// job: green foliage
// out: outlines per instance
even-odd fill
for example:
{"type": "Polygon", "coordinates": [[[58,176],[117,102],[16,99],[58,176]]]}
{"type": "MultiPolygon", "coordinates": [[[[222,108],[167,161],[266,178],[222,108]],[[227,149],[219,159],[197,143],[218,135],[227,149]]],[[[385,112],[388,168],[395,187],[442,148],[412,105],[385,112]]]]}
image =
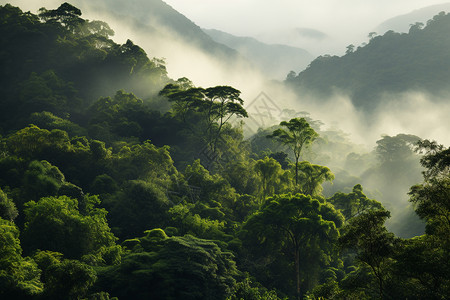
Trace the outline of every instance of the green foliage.
{"type": "Polygon", "coordinates": [[[184,175],[191,191],[191,201],[193,202],[200,201],[212,207],[223,207],[222,211],[234,204],[237,195],[235,191],[225,179],[218,174],[211,175],[207,169],[201,165],[200,160],[195,160],[192,164],[186,167],[184,175]],[[196,189],[199,193],[195,193],[196,189]]]}
{"type": "Polygon", "coordinates": [[[40,157],[50,156],[56,152],[67,152],[71,148],[70,145],[69,138],[66,132],[61,130],[55,129],[51,131],[45,129],[41,129],[35,125],[31,125],[18,131],[6,138],[7,146],[7,151],[11,154],[24,158],[29,159],[40,157]]]}
{"type": "Polygon", "coordinates": [[[173,165],[173,161],[171,157],[167,146],[159,148],[154,145],[149,141],[146,141],[141,144],[136,144],[131,146],[125,145],[121,147],[117,154],[111,157],[111,162],[114,167],[110,172],[113,177],[122,179],[122,181],[139,179],[140,180],[152,180],[156,183],[165,186],[170,183],[170,176],[177,176],[177,171],[173,165]]]}
{"type": "Polygon", "coordinates": [[[450,149],[425,139],[418,144],[417,151],[425,154],[421,159],[421,164],[425,167],[423,183],[412,186],[409,195],[418,216],[426,221],[426,235],[407,240],[403,240],[396,253],[395,258],[397,259],[394,270],[407,285],[408,289],[402,290],[405,295],[430,295],[430,298],[445,298],[450,291],[450,283],[447,275],[450,269],[449,261],[450,257],[449,251],[450,241],[448,233],[450,229],[450,209],[448,200],[450,196],[450,175],[449,171],[450,161],[450,149]]]}
{"type": "Polygon", "coordinates": [[[118,190],[118,186],[115,180],[110,176],[106,174],[104,174],[96,176],[92,182],[90,189],[94,194],[109,194],[113,193],[118,190]]]}
{"type": "Polygon", "coordinates": [[[159,94],[168,97],[169,101],[173,102],[173,116],[183,121],[194,134],[201,135],[203,142],[214,158],[218,155],[218,147],[224,130],[232,117],[243,118],[249,116],[243,106],[244,101],[240,97],[240,91],[228,86],[217,86],[204,89],[202,88],[190,87],[182,82],[180,85],[174,84],[167,85],[159,94]],[[196,122],[191,122],[196,119],[196,122]]]}
{"type": "Polygon", "coordinates": [[[27,161],[22,158],[15,156],[5,156],[0,159],[0,185],[2,186],[17,187],[21,185],[23,174],[28,165],[27,161]]]}
{"type": "Polygon", "coordinates": [[[439,237],[446,246],[450,246],[450,240],[448,234],[450,227],[450,205],[448,199],[450,199],[450,148],[446,148],[436,143],[426,140],[418,144],[418,151],[422,151],[426,153],[421,160],[421,164],[427,169],[424,172],[424,183],[412,186],[409,195],[411,196],[410,201],[415,204],[415,210],[417,214],[427,222],[426,226],[427,233],[439,237]]]}
{"type": "Polygon", "coordinates": [[[105,131],[109,131],[117,136],[126,137],[141,137],[143,129],[142,130],[142,125],[137,122],[143,119],[143,115],[148,118],[152,116],[145,107],[142,100],[138,98],[132,93],[125,93],[122,89],[115,94],[114,98],[108,97],[99,98],[98,100],[91,105],[90,110],[91,119],[90,120],[90,134],[94,137],[105,139],[105,131]]]}
{"type": "Polygon", "coordinates": [[[260,177],[261,183],[261,194],[262,200],[261,202],[265,200],[266,196],[272,196],[275,191],[276,186],[278,185],[280,181],[279,177],[281,176],[282,172],[281,165],[274,159],[266,156],[264,159],[259,160],[255,162],[254,168],[256,172],[260,177]]]}
{"type": "Polygon", "coordinates": [[[298,194],[293,196],[289,195],[281,195],[270,198],[264,203],[260,210],[248,218],[242,228],[241,237],[244,247],[248,248],[249,261],[262,262],[248,265],[261,282],[282,288],[284,292],[298,297],[302,294],[301,287],[311,285],[306,276],[310,272],[316,272],[321,262],[327,263],[325,256],[332,253],[334,241],[339,237],[339,228],[343,222],[343,216],[331,206],[305,195],[298,194]],[[267,268],[271,269],[281,264],[293,271],[288,272],[292,278],[287,283],[278,281],[271,273],[267,274],[267,268]],[[310,264],[313,266],[312,270],[308,268],[310,264]]]}
{"type": "Polygon", "coordinates": [[[220,175],[235,189],[237,193],[242,195],[245,194],[255,195],[260,187],[258,176],[254,170],[254,161],[249,159],[246,157],[239,159],[239,157],[233,156],[233,159],[229,161],[226,165],[223,170],[220,171],[220,175]]]}
{"type": "Polygon", "coordinates": [[[203,218],[197,213],[195,213],[195,206],[191,204],[184,205],[182,204],[178,204],[169,209],[170,220],[170,224],[178,229],[178,234],[189,234],[199,238],[215,240],[226,241],[230,239],[230,236],[228,236],[224,233],[225,229],[225,222],[217,220],[218,219],[203,218]]]}
{"type": "Polygon", "coordinates": [[[50,265],[45,271],[47,272],[45,293],[44,294],[47,299],[59,299],[63,297],[67,299],[78,299],[86,294],[89,289],[94,283],[97,277],[93,268],[83,263],[76,260],[63,260],[62,262],[50,265]]]}
{"type": "Polygon", "coordinates": [[[18,299],[25,298],[42,293],[43,289],[43,285],[40,279],[40,271],[37,267],[36,263],[31,259],[22,257],[22,249],[20,245],[19,234],[19,230],[12,222],[4,220],[0,217],[0,296],[5,299],[18,299]]]}
{"type": "Polygon", "coordinates": [[[357,260],[364,268],[368,268],[371,279],[374,283],[368,284],[367,289],[373,289],[378,290],[378,296],[383,299],[386,287],[386,283],[389,279],[389,269],[392,262],[391,258],[393,254],[395,238],[393,234],[388,232],[384,225],[385,220],[390,217],[390,213],[383,209],[370,210],[358,215],[350,220],[344,229],[344,233],[339,240],[342,247],[357,250],[357,260]]]}
{"type": "Polygon", "coordinates": [[[77,96],[77,92],[72,83],[68,83],[58,77],[53,70],[49,70],[39,75],[33,72],[27,80],[23,81],[20,85],[20,91],[18,97],[20,102],[19,111],[20,115],[27,117],[30,113],[35,112],[48,111],[60,115],[70,114],[68,112],[76,112],[80,107],[81,101],[77,96]]]}
{"type": "Polygon", "coordinates": [[[447,275],[450,269],[448,248],[442,245],[439,240],[432,236],[423,235],[423,236],[401,241],[397,246],[394,254],[395,262],[393,266],[393,273],[398,276],[398,281],[390,291],[390,293],[395,293],[401,297],[406,297],[421,298],[424,294],[431,299],[441,299],[446,298],[450,290],[450,281],[447,275]]]}
{"type": "Polygon", "coordinates": [[[47,161],[32,161],[29,165],[28,169],[25,171],[23,180],[26,187],[26,194],[29,199],[37,200],[45,196],[55,196],[61,186],[65,180],[64,176],[61,172],[57,167],[53,166],[47,161]]]}
{"type": "Polygon", "coordinates": [[[299,180],[298,171],[299,166],[298,164],[302,154],[303,150],[309,146],[318,136],[314,129],[310,127],[309,123],[307,122],[305,118],[295,118],[288,121],[281,121],[280,126],[286,127],[287,131],[282,128],[275,130],[272,134],[267,136],[267,137],[275,139],[281,143],[287,146],[293,151],[295,159],[295,185],[299,184],[299,180]]]}
{"type": "Polygon", "coordinates": [[[409,190],[410,186],[420,181],[422,168],[420,167],[419,158],[413,151],[416,143],[420,141],[418,137],[413,135],[399,134],[395,136],[384,136],[378,141],[375,150],[377,157],[377,163],[362,174],[360,182],[364,185],[367,190],[374,190],[378,185],[384,188],[379,188],[380,194],[377,199],[385,205],[391,212],[393,218],[387,222],[388,228],[396,228],[396,233],[402,237],[412,237],[424,233],[424,225],[416,215],[414,215],[412,207],[407,205],[408,201],[407,193],[409,190]]]}
{"type": "Polygon", "coordinates": [[[17,217],[18,213],[18,211],[16,207],[14,202],[10,199],[8,197],[6,193],[0,188],[0,218],[7,220],[11,222],[17,217]]]}
{"type": "Polygon", "coordinates": [[[234,289],[233,295],[226,300],[239,300],[243,299],[250,300],[278,300],[280,299],[277,294],[275,290],[269,291],[259,286],[253,284],[251,280],[247,277],[242,281],[237,283],[234,289]]]}
{"type": "Polygon", "coordinates": [[[74,136],[86,136],[86,130],[77,124],[70,121],[64,118],[59,118],[61,117],[56,116],[50,112],[44,111],[32,113],[29,120],[33,124],[40,128],[49,130],[58,129],[67,132],[69,136],[73,137],[74,136]]]}
{"type": "Polygon", "coordinates": [[[42,251],[38,250],[33,256],[33,258],[42,271],[41,279],[45,285],[45,289],[42,296],[46,299],[78,299],[87,295],[89,288],[93,285],[97,278],[96,273],[93,268],[79,261],[64,259],[62,254],[58,252],[46,251],[42,251]]]}
{"type": "Polygon", "coordinates": [[[146,229],[164,225],[167,219],[166,215],[169,208],[169,201],[163,189],[159,186],[152,182],[136,180],[125,183],[123,189],[111,196],[104,202],[109,212],[109,220],[112,225],[113,232],[122,239],[131,238],[143,233],[146,229]]]}
{"type": "Polygon", "coordinates": [[[22,239],[25,249],[29,252],[35,249],[47,250],[61,252],[68,258],[81,258],[81,256],[95,251],[104,246],[110,246],[114,244],[115,238],[111,232],[106,221],[106,211],[102,209],[91,209],[88,215],[81,215],[78,209],[78,201],[64,196],[59,197],[48,197],[40,199],[38,202],[32,201],[25,204],[25,215],[26,221],[22,239]]]}
{"type": "Polygon", "coordinates": [[[298,163],[299,178],[299,182],[301,187],[301,192],[306,195],[310,195],[315,196],[321,195],[322,189],[324,188],[320,185],[326,181],[333,181],[335,177],[334,175],[328,167],[317,165],[312,164],[306,161],[298,163]]]}
{"type": "Polygon", "coordinates": [[[53,23],[60,23],[63,27],[67,27],[67,29],[73,31],[79,27],[83,21],[80,17],[82,13],[79,9],[66,2],[65,1],[58,9],[50,10],[43,8],[40,9],[39,17],[46,22],[53,23]]]}
{"type": "MultiPolygon", "coordinates": [[[[362,182],[368,191],[379,188],[380,200],[400,198],[404,194],[391,192],[391,186],[410,186],[406,174],[419,174],[418,157],[412,151],[419,138],[412,135],[383,136],[372,153],[365,154],[340,131],[320,131],[322,123],[311,119],[306,112],[282,111],[282,117],[289,120],[268,129],[262,129],[250,140],[244,140],[242,123],[232,127],[231,120],[247,116],[239,91],[229,86],[198,88],[188,79],[168,80],[163,59],[149,59],[143,49],[129,40],[120,46],[109,38],[115,33],[105,22],[81,19],[81,10],[66,2],[56,9],[40,9],[38,16],[8,5],[0,6],[0,94],[0,236],[0,299],[110,299],[110,295],[127,299],[278,299],[286,296],[319,299],[422,298],[444,299],[449,293],[448,214],[449,166],[448,149],[430,141],[419,141],[419,150],[423,152],[424,182],[411,187],[410,196],[417,214],[427,223],[426,235],[410,239],[396,239],[383,225],[389,214],[377,200],[368,199],[357,182],[362,182]],[[323,183],[335,178],[330,169],[337,170],[334,191],[343,190],[326,200],[321,196],[323,183]],[[115,244],[116,239],[112,232],[120,236],[121,246],[115,244]],[[346,164],[335,161],[346,156],[346,164]],[[303,194],[282,194],[300,190],[303,194]]],[[[355,90],[354,99],[373,93],[361,83],[368,78],[358,75],[363,61],[375,48],[384,49],[400,40],[418,39],[409,45],[428,49],[422,42],[434,32],[444,44],[448,37],[439,33],[449,16],[440,14],[424,28],[416,23],[407,36],[389,33],[382,37],[372,37],[367,47],[349,50],[343,58],[321,57],[297,77],[291,74],[288,82],[305,81],[314,89],[319,81],[332,82],[335,75],[328,65],[339,67],[341,59],[352,66],[352,71],[337,79],[347,90],[355,90]],[[312,71],[318,82],[307,80],[312,71]]],[[[388,85],[390,91],[400,91],[401,81],[396,86],[387,77],[386,82],[373,82],[373,88],[388,85]]],[[[378,78],[377,70],[387,61],[377,59],[377,66],[369,77],[378,78]]],[[[395,217],[396,221],[411,227],[410,219],[395,217]]]]}
{"type": "Polygon", "coordinates": [[[171,237],[155,238],[150,232],[147,236],[139,239],[142,247],[140,251],[128,253],[124,257],[121,265],[104,269],[99,273],[98,287],[122,299],[224,299],[230,295],[235,283],[234,277],[238,274],[231,254],[224,252],[213,242],[196,238],[188,235],[181,237],[171,237]]]}
{"type": "Polygon", "coordinates": [[[339,209],[346,219],[349,220],[363,213],[368,210],[381,209],[382,207],[381,203],[375,200],[370,199],[363,193],[363,189],[361,185],[357,183],[353,188],[352,192],[347,194],[339,192],[327,200],[332,204],[338,209],[339,209]]]}

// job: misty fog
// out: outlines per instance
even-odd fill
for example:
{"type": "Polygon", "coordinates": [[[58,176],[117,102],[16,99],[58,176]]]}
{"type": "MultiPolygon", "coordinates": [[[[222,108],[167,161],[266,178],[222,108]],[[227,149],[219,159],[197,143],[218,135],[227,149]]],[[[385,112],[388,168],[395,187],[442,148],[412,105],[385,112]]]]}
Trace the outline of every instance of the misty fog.
{"type": "MultiPolygon", "coordinates": [[[[379,104],[374,112],[370,115],[355,108],[347,94],[338,92],[328,99],[316,99],[310,96],[299,97],[280,82],[271,80],[238,55],[232,63],[213,52],[207,53],[196,44],[190,43],[166,26],[159,24],[157,19],[134,18],[125,11],[115,11],[113,7],[98,9],[99,2],[78,0],[70,2],[82,9],[84,18],[91,20],[97,19],[106,21],[115,32],[114,41],[124,43],[128,38],[144,49],[150,57],[164,58],[170,78],[189,77],[196,86],[207,87],[218,85],[230,85],[240,90],[250,116],[245,134],[249,139],[259,126],[267,127],[278,124],[283,118],[283,110],[288,109],[298,112],[308,112],[310,119],[322,121],[321,131],[341,131],[354,147],[346,152],[340,153],[328,161],[329,166],[336,175],[336,182],[344,169],[346,157],[357,150],[360,155],[372,155],[378,139],[385,135],[394,136],[400,133],[416,135],[423,139],[435,140],[444,145],[450,144],[449,126],[450,104],[446,100],[450,95],[438,99],[419,91],[412,91],[399,94],[387,94],[377,101],[379,104]],[[263,92],[265,101],[258,98],[263,92]],[[157,32],[150,29],[157,28],[157,32]]],[[[385,20],[418,7],[434,4],[441,1],[396,1],[400,3],[370,1],[371,5],[353,1],[321,1],[305,9],[304,0],[297,6],[287,1],[282,1],[286,6],[293,5],[297,9],[286,12],[281,4],[276,11],[269,10],[274,7],[248,0],[246,5],[228,1],[226,5],[217,1],[188,1],[189,7],[179,1],[165,1],[190,17],[197,17],[201,27],[227,30],[232,34],[253,35],[267,42],[285,43],[311,50],[316,54],[345,52],[345,45],[362,43],[372,29],[385,20]],[[310,36],[303,34],[301,38],[293,40],[290,31],[294,28],[311,28],[310,36]],[[206,10],[212,5],[225,8],[223,12],[206,10]],[[257,10],[265,21],[264,26],[254,14],[257,10]],[[381,7],[387,6],[391,8],[380,15],[381,7]],[[223,23],[231,18],[237,22],[223,23]],[[236,13],[233,4],[240,10],[236,13]],[[295,24],[295,19],[303,19],[295,24]],[[325,6],[325,2],[334,4],[325,6]],[[359,24],[365,18],[366,23],[359,24]],[[374,11],[378,5],[380,9],[374,11]]],[[[349,180],[348,184],[361,183],[368,195],[382,202],[391,211],[396,223],[389,223],[390,228],[400,234],[408,230],[401,227],[402,220],[414,220],[416,228],[414,232],[418,234],[423,230],[409,206],[407,193],[410,186],[422,180],[417,159],[411,162],[411,172],[399,182],[386,186],[381,171],[364,179],[364,172],[370,171],[371,165],[361,173],[349,173],[348,177],[354,176],[358,183],[349,180]]],[[[7,1],[15,5],[19,5],[34,12],[40,7],[55,8],[61,1],[7,1]]],[[[293,69],[297,73],[303,70],[293,69]]]]}

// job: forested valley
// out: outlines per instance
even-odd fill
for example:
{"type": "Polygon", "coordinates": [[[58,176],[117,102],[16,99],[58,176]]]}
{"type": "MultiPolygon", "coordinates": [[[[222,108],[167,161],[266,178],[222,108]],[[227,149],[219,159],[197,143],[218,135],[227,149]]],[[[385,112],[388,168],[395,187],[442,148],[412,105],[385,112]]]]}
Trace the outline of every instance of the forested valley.
{"type": "MultiPolygon", "coordinates": [[[[381,136],[372,152],[363,152],[339,130],[323,130],[320,121],[301,111],[285,111],[286,120],[274,126],[260,129],[249,138],[244,138],[243,127],[249,115],[240,91],[228,85],[200,87],[187,78],[172,79],[168,76],[164,58],[153,58],[131,40],[119,44],[113,41],[114,30],[106,22],[83,19],[81,10],[66,2],[55,9],[42,8],[36,15],[8,4],[0,8],[0,299],[230,299],[446,299],[450,294],[450,148],[435,141],[404,133],[381,136]],[[407,186],[404,195],[392,194],[393,186],[407,186]],[[407,197],[409,203],[397,204],[398,197],[407,197]]],[[[286,84],[312,85],[316,82],[304,73],[290,78],[286,84]]],[[[395,34],[390,33],[385,37],[375,37],[364,51],[371,51],[395,34]]],[[[439,15],[431,24],[430,30],[450,19],[450,15],[439,15]]],[[[326,58],[336,63],[358,57],[353,50],[342,58],[326,58]]],[[[312,63],[309,70],[322,62],[323,58],[312,63]]],[[[411,29],[414,35],[421,30],[417,25],[411,29]]],[[[419,75],[414,84],[424,82],[419,75]]]]}

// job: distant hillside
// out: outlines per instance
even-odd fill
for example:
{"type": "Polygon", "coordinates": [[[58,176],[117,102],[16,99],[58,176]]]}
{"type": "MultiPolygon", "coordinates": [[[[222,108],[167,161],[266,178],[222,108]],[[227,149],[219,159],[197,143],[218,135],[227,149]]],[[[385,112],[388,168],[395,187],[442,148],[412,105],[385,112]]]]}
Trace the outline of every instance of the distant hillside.
{"type": "Polygon", "coordinates": [[[215,41],[236,50],[258,68],[263,71],[264,74],[273,79],[284,79],[289,72],[294,69],[296,70],[303,69],[310,63],[313,58],[312,54],[303,49],[284,45],[274,44],[267,44],[250,37],[239,37],[218,30],[210,29],[204,29],[205,32],[215,41]]]}
{"type": "Polygon", "coordinates": [[[408,32],[411,25],[416,23],[421,22],[425,24],[427,20],[431,19],[432,17],[442,11],[446,12],[450,12],[450,2],[447,3],[439,4],[425,7],[420,9],[415,10],[409,13],[392,18],[387,20],[378,26],[374,31],[380,33],[384,33],[387,31],[392,30],[396,32],[408,32]]]}
{"type": "Polygon", "coordinates": [[[128,1],[114,0],[100,0],[93,2],[82,0],[74,0],[73,2],[80,6],[84,12],[97,11],[104,15],[108,14],[131,25],[135,30],[146,34],[149,38],[156,39],[160,41],[165,39],[167,44],[172,43],[176,40],[182,41],[191,46],[196,47],[208,54],[218,56],[222,59],[229,60],[234,60],[238,58],[237,52],[226,46],[216,42],[198,26],[186,17],[161,0],[132,0],[128,1]]]}
{"type": "Polygon", "coordinates": [[[450,14],[441,13],[427,22],[427,27],[413,26],[408,33],[397,33],[390,31],[382,36],[373,37],[368,44],[355,50],[350,47],[345,56],[321,56],[314,60],[307,69],[301,72],[296,76],[292,76],[287,80],[287,84],[294,88],[299,94],[303,94],[307,91],[322,97],[330,96],[334,91],[339,90],[349,94],[355,106],[361,109],[368,110],[375,108],[378,104],[378,97],[385,92],[424,91],[435,94],[449,90],[450,76],[450,14]]]}

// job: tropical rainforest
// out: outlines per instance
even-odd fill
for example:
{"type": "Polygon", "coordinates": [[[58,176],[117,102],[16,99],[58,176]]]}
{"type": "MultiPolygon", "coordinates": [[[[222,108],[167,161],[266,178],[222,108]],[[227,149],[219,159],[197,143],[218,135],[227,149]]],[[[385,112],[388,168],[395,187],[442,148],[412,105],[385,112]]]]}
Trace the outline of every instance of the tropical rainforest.
{"type": "MultiPolygon", "coordinates": [[[[450,148],[433,141],[407,134],[380,137],[373,152],[358,153],[342,132],[321,130],[320,122],[301,112],[286,112],[290,117],[276,126],[260,129],[252,138],[244,138],[243,125],[248,115],[240,91],[230,86],[197,87],[188,78],[170,79],[163,58],[150,58],[143,49],[128,39],[123,45],[112,41],[114,31],[106,22],[82,19],[80,9],[66,2],[55,9],[42,8],[36,15],[6,4],[0,10],[0,299],[252,299],[446,299],[450,293],[450,148]],[[392,213],[393,217],[410,224],[395,235],[386,225],[395,206],[375,199],[376,195],[388,195],[391,185],[403,184],[402,177],[415,172],[419,174],[408,188],[410,214],[392,213]],[[365,183],[373,180],[381,182],[380,188],[365,189],[365,183]],[[342,168],[338,169],[335,158],[345,152],[342,168]]],[[[306,73],[291,77],[287,84],[315,85],[314,67],[327,61],[337,64],[345,60],[357,61],[359,53],[393,45],[395,33],[374,37],[368,45],[341,58],[320,58],[313,62],[306,73]]],[[[411,48],[428,31],[449,23],[450,15],[439,15],[424,28],[413,26],[409,35],[399,36],[411,48]]],[[[341,67],[336,68],[347,74],[328,73],[328,79],[339,78],[342,85],[356,84],[360,93],[378,88],[363,86],[341,67]]],[[[416,84],[434,88],[423,81],[426,74],[407,70],[416,84]]],[[[442,74],[450,69],[440,64],[442,74]]],[[[376,70],[371,76],[382,76],[376,70]]]]}

